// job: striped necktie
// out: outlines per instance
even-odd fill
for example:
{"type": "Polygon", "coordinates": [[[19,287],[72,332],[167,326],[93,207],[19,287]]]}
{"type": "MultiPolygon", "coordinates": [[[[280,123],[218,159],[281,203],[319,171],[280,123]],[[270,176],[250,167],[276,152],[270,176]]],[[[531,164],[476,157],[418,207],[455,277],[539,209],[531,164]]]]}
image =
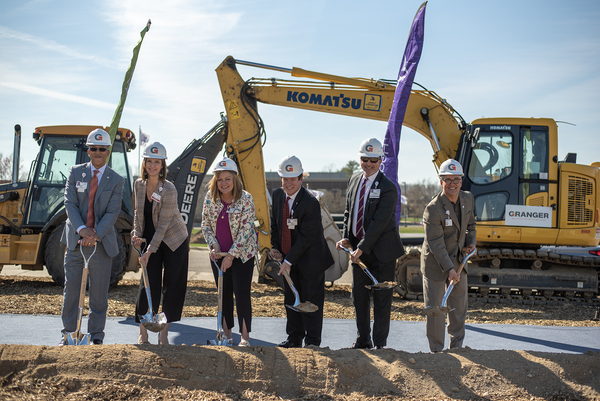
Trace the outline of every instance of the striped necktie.
{"type": "Polygon", "coordinates": [[[359,241],[363,238],[364,234],[363,220],[364,214],[364,200],[366,189],[366,178],[363,177],[361,184],[358,209],[357,215],[356,228],[356,237],[359,241]]]}
{"type": "Polygon", "coordinates": [[[288,254],[291,249],[291,232],[288,226],[288,220],[290,217],[289,201],[291,198],[287,195],[284,205],[283,211],[282,232],[282,238],[281,249],[284,254],[288,254]]]}

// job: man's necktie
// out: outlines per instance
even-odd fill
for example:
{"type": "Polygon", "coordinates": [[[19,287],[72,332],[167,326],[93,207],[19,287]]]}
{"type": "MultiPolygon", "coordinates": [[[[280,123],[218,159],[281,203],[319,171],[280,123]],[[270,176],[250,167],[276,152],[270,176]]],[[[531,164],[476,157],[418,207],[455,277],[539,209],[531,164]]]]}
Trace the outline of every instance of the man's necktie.
{"type": "Polygon", "coordinates": [[[86,228],[95,228],[94,201],[98,186],[98,180],[97,176],[98,170],[94,170],[94,174],[91,181],[89,196],[88,203],[88,212],[86,224],[86,228]]]}
{"type": "Polygon", "coordinates": [[[364,177],[361,181],[361,186],[359,199],[359,203],[358,207],[359,207],[357,214],[356,231],[356,237],[359,241],[363,238],[364,234],[363,222],[364,210],[364,199],[366,188],[366,180],[364,177]]]}
{"type": "Polygon", "coordinates": [[[291,198],[287,195],[284,205],[283,211],[282,232],[282,238],[281,249],[284,254],[288,254],[291,249],[291,232],[288,226],[288,220],[290,217],[289,201],[291,198]]]}

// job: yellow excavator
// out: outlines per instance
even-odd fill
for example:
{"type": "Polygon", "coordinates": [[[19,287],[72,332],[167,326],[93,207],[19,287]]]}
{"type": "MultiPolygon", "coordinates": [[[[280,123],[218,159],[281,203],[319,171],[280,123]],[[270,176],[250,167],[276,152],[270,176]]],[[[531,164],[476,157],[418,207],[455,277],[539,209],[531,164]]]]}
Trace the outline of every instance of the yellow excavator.
{"type": "MultiPolygon", "coordinates": [[[[567,299],[575,297],[589,299],[598,293],[600,265],[600,258],[573,256],[545,250],[542,246],[597,246],[600,242],[600,162],[589,165],[576,165],[576,154],[570,153],[563,159],[559,159],[557,122],[549,118],[481,118],[467,124],[451,105],[434,92],[421,87],[411,92],[403,124],[421,134],[430,141],[433,151],[433,163],[436,168],[449,157],[460,161],[466,173],[462,188],[474,194],[477,219],[477,256],[471,260],[469,287],[480,296],[526,302],[537,302],[557,296],[567,299]]],[[[225,141],[227,155],[238,162],[245,187],[254,197],[261,252],[261,270],[264,266],[270,246],[269,202],[265,180],[262,152],[264,125],[257,108],[257,102],[302,109],[384,121],[388,120],[396,88],[394,81],[344,77],[293,68],[289,69],[239,60],[229,56],[216,69],[227,117],[225,141]],[[237,69],[237,64],[286,73],[299,79],[254,78],[244,81],[237,69]]],[[[398,294],[414,299],[423,291],[419,266],[420,250],[412,249],[397,263],[398,294]]]]}

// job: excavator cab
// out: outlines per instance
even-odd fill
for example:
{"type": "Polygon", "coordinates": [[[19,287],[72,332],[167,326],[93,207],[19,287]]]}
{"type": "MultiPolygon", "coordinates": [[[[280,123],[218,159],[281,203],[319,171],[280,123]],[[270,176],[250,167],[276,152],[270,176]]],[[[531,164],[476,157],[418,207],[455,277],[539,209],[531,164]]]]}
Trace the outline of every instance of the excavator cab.
{"type": "Polygon", "coordinates": [[[555,243],[557,235],[557,200],[558,194],[557,175],[558,167],[556,162],[551,163],[551,156],[556,154],[557,131],[555,121],[548,119],[481,119],[473,122],[471,130],[478,130],[478,138],[463,162],[466,177],[463,181],[463,188],[472,192],[475,198],[475,212],[478,224],[478,241],[487,242],[498,242],[555,243]],[[513,206],[533,206],[549,208],[547,218],[543,225],[516,228],[507,224],[507,204],[509,209],[513,206]]]}

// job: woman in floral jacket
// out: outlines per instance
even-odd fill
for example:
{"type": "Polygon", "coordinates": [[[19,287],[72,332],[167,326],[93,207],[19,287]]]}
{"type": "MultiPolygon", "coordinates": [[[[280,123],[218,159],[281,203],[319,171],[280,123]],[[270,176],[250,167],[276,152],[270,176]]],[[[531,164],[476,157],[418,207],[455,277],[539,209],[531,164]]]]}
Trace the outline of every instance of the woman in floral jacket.
{"type": "MultiPolygon", "coordinates": [[[[208,191],[204,203],[202,215],[202,231],[205,239],[211,250],[210,255],[211,260],[215,260],[223,271],[223,329],[228,345],[233,345],[231,330],[234,326],[233,309],[233,295],[235,294],[236,306],[241,335],[242,339],[238,346],[249,346],[249,334],[251,330],[252,309],[251,304],[251,286],[255,257],[257,253],[258,245],[256,233],[254,229],[255,211],[252,195],[243,189],[243,185],[238,175],[237,167],[234,161],[229,158],[225,158],[217,164],[213,172],[214,176],[208,184],[208,191]],[[228,252],[224,258],[218,254],[228,252]]],[[[218,269],[211,263],[216,283],[218,280],[218,269]]]]}

